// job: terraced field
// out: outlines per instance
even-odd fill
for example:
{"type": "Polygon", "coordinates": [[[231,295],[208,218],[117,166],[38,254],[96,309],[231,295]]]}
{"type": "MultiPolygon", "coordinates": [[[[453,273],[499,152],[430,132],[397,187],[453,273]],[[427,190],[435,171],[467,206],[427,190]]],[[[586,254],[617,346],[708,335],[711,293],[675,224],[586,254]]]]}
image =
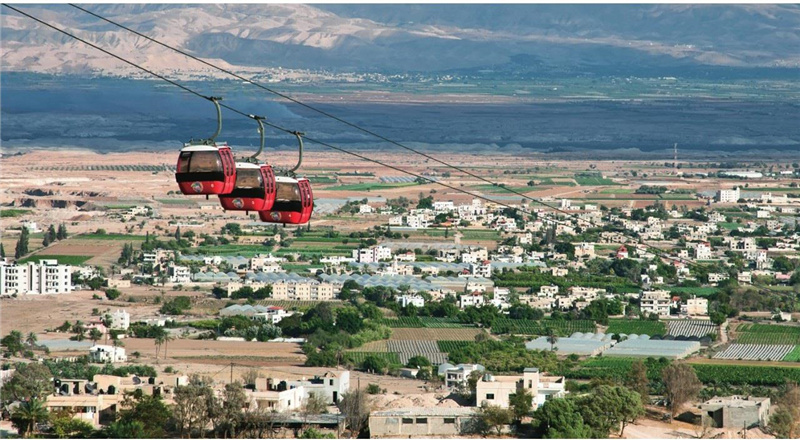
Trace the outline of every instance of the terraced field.
{"type": "Polygon", "coordinates": [[[787,354],[783,359],[783,361],[790,362],[800,362],[800,344],[799,346],[795,346],[792,351],[787,354]]]}
{"type": "Polygon", "coordinates": [[[416,356],[424,356],[434,364],[437,365],[447,361],[447,353],[440,351],[437,342],[432,340],[389,340],[387,343],[388,351],[397,353],[400,363],[407,364],[410,358],[416,356]]]}
{"type": "Polygon", "coordinates": [[[369,356],[373,355],[387,360],[391,364],[399,365],[401,363],[397,353],[389,352],[348,352],[343,356],[348,360],[359,365],[369,356]]]}

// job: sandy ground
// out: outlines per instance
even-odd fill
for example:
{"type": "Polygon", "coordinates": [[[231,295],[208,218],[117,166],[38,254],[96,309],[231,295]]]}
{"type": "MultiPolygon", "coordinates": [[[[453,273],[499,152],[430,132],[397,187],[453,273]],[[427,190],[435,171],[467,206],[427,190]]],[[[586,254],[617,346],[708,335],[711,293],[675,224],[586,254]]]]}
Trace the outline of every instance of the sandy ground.
{"type": "Polygon", "coordinates": [[[683,438],[688,439],[711,438],[739,439],[743,438],[756,439],[770,439],[776,437],[763,433],[760,429],[756,428],[748,430],[745,437],[743,437],[741,430],[729,429],[714,429],[707,432],[703,435],[702,429],[698,426],[678,421],[674,421],[670,423],[653,420],[649,418],[641,418],[636,424],[628,425],[625,429],[624,434],[622,438],[635,439],[650,439],[683,438]]]}

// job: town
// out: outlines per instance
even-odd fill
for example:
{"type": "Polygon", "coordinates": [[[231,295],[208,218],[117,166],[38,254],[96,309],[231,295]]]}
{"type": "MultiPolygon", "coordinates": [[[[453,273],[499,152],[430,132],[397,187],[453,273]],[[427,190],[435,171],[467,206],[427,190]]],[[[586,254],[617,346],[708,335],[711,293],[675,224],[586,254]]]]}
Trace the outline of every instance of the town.
{"type": "Polygon", "coordinates": [[[188,437],[409,437],[497,436],[594,438],[612,435],[629,438],[732,435],[793,437],[799,432],[800,286],[799,165],[743,162],[736,168],[711,163],[583,162],[497,156],[486,176],[501,183],[493,186],[450,175],[417,161],[418,172],[474,190],[476,198],[431,183],[382,174],[329,153],[310,152],[307,166],[317,184],[314,216],[309,224],[294,227],[257,222],[252,216],[223,211],[215,200],[180,198],[172,193],[172,173],[164,154],[93,155],[91,169],[69,164],[86,160],[87,152],[63,157],[60,179],[39,183],[51,168],[36,165],[41,151],[4,157],[3,232],[0,269],[3,364],[3,431],[21,436],[188,437]],[[532,198],[508,197],[508,188],[532,198]]]}

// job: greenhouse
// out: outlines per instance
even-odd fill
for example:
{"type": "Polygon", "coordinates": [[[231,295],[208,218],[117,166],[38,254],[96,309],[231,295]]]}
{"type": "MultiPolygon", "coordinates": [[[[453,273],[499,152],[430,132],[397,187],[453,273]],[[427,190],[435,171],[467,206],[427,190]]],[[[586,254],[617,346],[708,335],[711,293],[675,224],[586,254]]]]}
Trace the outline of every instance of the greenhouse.
{"type": "MultiPolygon", "coordinates": [[[[613,345],[615,341],[611,340],[610,335],[606,335],[601,333],[594,334],[590,333],[581,333],[577,332],[567,338],[558,338],[554,345],[558,354],[566,355],[573,354],[584,356],[593,356],[598,355],[613,345]]],[[[526,348],[530,350],[551,350],[551,344],[544,336],[526,343],[526,348]]]]}
{"type": "Polygon", "coordinates": [[[627,339],[618,343],[604,352],[604,356],[625,357],[652,357],[656,358],[663,357],[671,359],[682,359],[700,350],[701,346],[700,342],[694,341],[661,340],[653,339],[644,336],[632,337],[637,335],[630,335],[627,339]]]}

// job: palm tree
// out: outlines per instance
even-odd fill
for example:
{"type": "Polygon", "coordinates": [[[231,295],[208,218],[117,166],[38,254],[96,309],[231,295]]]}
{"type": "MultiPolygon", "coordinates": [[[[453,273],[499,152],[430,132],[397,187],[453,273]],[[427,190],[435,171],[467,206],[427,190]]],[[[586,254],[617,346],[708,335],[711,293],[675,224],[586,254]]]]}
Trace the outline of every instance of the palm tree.
{"type": "Polygon", "coordinates": [[[33,398],[21,403],[13,412],[11,416],[12,422],[22,434],[23,437],[26,437],[34,431],[37,423],[44,421],[48,418],[48,410],[40,399],[33,398]]]}
{"type": "Polygon", "coordinates": [[[26,342],[26,343],[32,347],[34,347],[38,341],[38,338],[35,332],[31,332],[27,335],[26,342]]]}
{"type": "Polygon", "coordinates": [[[103,336],[102,332],[98,329],[96,328],[92,328],[89,333],[89,337],[93,342],[95,346],[97,342],[97,341],[101,339],[103,336]]]}
{"type": "Polygon", "coordinates": [[[164,339],[164,359],[167,359],[167,351],[168,343],[171,341],[175,340],[175,338],[171,333],[165,332],[164,339]]]}
{"type": "Polygon", "coordinates": [[[156,347],[156,359],[158,359],[161,347],[165,342],[167,335],[162,328],[162,332],[156,335],[154,339],[154,343],[156,347]]]}
{"type": "Polygon", "coordinates": [[[555,347],[555,345],[558,341],[558,337],[554,329],[550,327],[549,326],[546,330],[546,332],[547,342],[550,343],[551,347],[551,351],[554,351],[555,347]]]}

